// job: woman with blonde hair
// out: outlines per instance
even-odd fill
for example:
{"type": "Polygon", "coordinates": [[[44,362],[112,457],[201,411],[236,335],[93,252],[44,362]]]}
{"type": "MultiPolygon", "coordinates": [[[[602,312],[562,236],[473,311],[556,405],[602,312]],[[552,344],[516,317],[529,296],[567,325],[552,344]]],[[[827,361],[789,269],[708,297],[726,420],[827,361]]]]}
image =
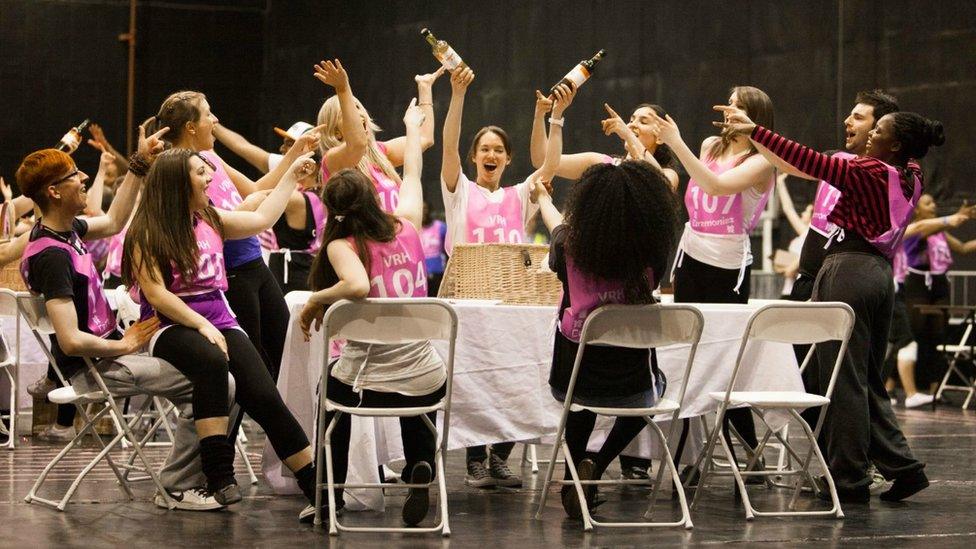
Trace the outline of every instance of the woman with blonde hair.
{"type": "MultiPolygon", "coordinates": [[[[399,202],[399,189],[402,181],[395,168],[403,165],[406,151],[406,136],[383,142],[376,140],[376,132],[382,131],[351,91],[348,75],[340,61],[336,60],[323,61],[315,66],[315,77],[335,90],[336,94],[325,101],[318,114],[317,124],[323,127],[320,133],[320,140],[322,180],[327,181],[331,174],[347,168],[355,168],[372,179],[383,211],[394,212],[399,202]]],[[[415,76],[417,84],[417,104],[424,113],[424,121],[421,128],[421,146],[423,151],[434,144],[432,96],[432,85],[444,71],[443,67],[433,73],[415,76]]]]}

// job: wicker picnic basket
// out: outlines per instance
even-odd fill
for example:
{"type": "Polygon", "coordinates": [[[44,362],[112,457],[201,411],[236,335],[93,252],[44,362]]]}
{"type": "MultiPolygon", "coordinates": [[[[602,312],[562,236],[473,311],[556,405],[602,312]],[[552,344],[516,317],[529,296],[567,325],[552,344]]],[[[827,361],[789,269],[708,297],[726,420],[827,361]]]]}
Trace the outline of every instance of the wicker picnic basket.
{"type": "Polygon", "coordinates": [[[20,261],[14,261],[0,269],[0,288],[7,288],[16,291],[26,291],[27,289],[21,276],[19,269],[20,265],[20,261]]]}
{"type": "Polygon", "coordinates": [[[455,244],[437,296],[443,298],[468,299],[497,299],[507,304],[522,305],[557,305],[561,294],[561,284],[554,273],[548,270],[541,270],[550,246],[531,244],[494,244],[455,244]]]}

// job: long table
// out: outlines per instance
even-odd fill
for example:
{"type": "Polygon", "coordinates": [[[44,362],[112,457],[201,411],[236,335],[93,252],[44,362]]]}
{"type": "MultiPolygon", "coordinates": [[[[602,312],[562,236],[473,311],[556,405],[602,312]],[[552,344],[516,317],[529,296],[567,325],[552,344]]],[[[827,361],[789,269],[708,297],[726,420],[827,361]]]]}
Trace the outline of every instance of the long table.
{"type": "MultiPolygon", "coordinates": [[[[548,382],[555,325],[556,307],[510,306],[485,301],[464,300],[452,302],[459,319],[448,448],[453,449],[505,441],[532,441],[555,435],[562,407],[551,395],[548,382]]],[[[709,392],[726,390],[746,321],[757,308],[769,302],[756,300],[746,305],[697,304],[706,321],[690,378],[681,417],[692,418],[714,411],[718,404],[708,396],[709,392]]],[[[312,441],[317,407],[316,392],[323,366],[324,344],[322,336],[305,343],[298,322],[299,314],[310,293],[294,291],[286,296],[291,315],[277,388],[312,441]]],[[[402,458],[397,419],[353,418],[350,451],[349,482],[376,481],[378,465],[402,458]]],[[[765,342],[749,345],[737,382],[736,390],[804,390],[791,345],[765,342]]],[[[680,389],[688,350],[687,345],[658,349],[658,364],[667,377],[669,394],[680,389]]],[[[267,444],[263,464],[264,475],[277,493],[298,493],[298,489],[290,475],[267,444]]],[[[382,497],[347,490],[346,504],[350,509],[382,507],[382,497]]],[[[652,458],[651,436],[647,430],[625,453],[652,458]]],[[[600,423],[590,445],[598,444],[611,422],[600,423]]],[[[694,445],[682,457],[695,458],[694,445]]],[[[441,344],[438,350],[444,355],[447,346],[441,344]]]]}

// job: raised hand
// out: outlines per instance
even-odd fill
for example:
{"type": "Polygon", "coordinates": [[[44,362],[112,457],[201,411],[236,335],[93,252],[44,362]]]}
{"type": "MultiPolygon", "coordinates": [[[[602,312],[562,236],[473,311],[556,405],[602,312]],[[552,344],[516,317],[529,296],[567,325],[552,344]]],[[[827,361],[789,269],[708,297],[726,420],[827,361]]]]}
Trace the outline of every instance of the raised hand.
{"type": "Polygon", "coordinates": [[[349,78],[339,59],[333,60],[323,60],[314,66],[314,77],[318,79],[325,84],[335,89],[336,93],[344,92],[349,90],[349,78]]]}
{"type": "Polygon", "coordinates": [[[560,84],[554,88],[555,99],[553,104],[552,117],[561,118],[563,113],[571,104],[575,97],[576,91],[574,87],[564,84],[560,84]]]}
{"type": "Polygon", "coordinates": [[[169,127],[164,127],[150,136],[146,136],[145,122],[139,126],[137,152],[142,155],[152,158],[164,150],[165,144],[161,138],[166,133],[169,131],[169,127]]]}
{"type": "Polygon", "coordinates": [[[305,132],[294,142],[288,153],[294,152],[299,154],[303,154],[309,151],[313,151],[319,146],[321,133],[325,130],[327,124],[323,124],[305,132]]]}
{"type": "Polygon", "coordinates": [[[290,166],[288,173],[292,174],[296,180],[301,180],[315,173],[318,168],[317,164],[312,158],[314,151],[308,151],[299,156],[290,166]]]}
{"type": "Polygon", "coordinates": [[[681,139],[679,130],[676,124],[670,116],[666,114],[666,119],[663,119],[651,109],[649,115],[651,118],[651,131],[657,135],[658,141],[665,144],[672,145],[681,139]]]}
{"type": "Polygon", "coordinates": [[[957,212],[958,215],[962,215],[970,219],[976,218],[976,205],[969,205],[967,200],[964,199],[962,204],[957,212]]]}
{"type": "Polygon", "coordinates": [[[100,156],[99,171],[103,171],[111,165],[115,163],[116,157],[111,153],[101,149],[103,151],[100,156]]]}
{"type": "Polygon", "coordinates": [[[546,113],[550,112],[553,106],[554,102],[552,96],[545,96],[538,90],[535,91],[536,96],[535,111],[537,115],[546,113]]]}
{"type": "Polygon", "coordinates": [[[712,109],[723,113],[725,119],[721,122],[713,122],[713,125],[733,133],[749,135],[756,125],[741,108],[730,105],[715,105],[712,109]]]}
{"type": "Polygon", "coordinates": [[[432,73],[415,75],[415,81],[419,87],[431,88],[434,83],[446,70],[444,66],[441,66],[438,70],[432,73]]]}
{"type": "Polygon", "coordinates": [[[462,70],[455,70],[451,75],[452,93],[465,93],[467,88],[473,81],[475,77],[475,73],[468,66],[462,70]]]}
{"type": "Polygon", "coordinates": [[[13,200],[12,191],[11,187],[6,184],[2,176],[0,176],[0,194],[4,198],[4,202],[8,204],[13,200]]]}
{"type": "Polygon", "coordinates": [[[417,104],[417,99],[413,98],[407,108],[403,120],[406,127],[420,127],[425,119],[425,116],[422,109],[417,104]]]}
{"type": "Polygon", "coordinates": [[[89,132],[93,139],[87,140],[90,145],[103,151],[109,150],[111,147],[105,136],[103,131],[99,124],[95,123],[91,123],[88,128],[89,132]]]}
{"type": "Polygon", "coordinates": [[[551,181],[542,181],[540,177],[534,176],[530,181],[530,201],[533,203],[537,203],[541,200],[547,200],[551,201],[551,191],[552,193],[551,181]]]}
{"type": "Polygon", "coordinates": [[[609,105],[605,103],[604,106],[609,116],[607,119],[602,120],[601,124],[604,133],[608,136],[614,134],[618,136],[622,139],[626,139],[629,134],[635,134],[624,121],[609,105]]]}

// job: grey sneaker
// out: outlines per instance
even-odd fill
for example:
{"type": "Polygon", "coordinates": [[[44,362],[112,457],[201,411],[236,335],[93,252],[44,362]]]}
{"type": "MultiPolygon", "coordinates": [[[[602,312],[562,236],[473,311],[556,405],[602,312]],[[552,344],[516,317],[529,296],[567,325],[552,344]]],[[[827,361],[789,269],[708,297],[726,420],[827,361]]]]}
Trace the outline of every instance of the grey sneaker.
{"type": "Polygon", "coordinates": [[[47,442],[70,442],[77,434],[74,426],[64,427],[55,424],[51,424],[34,438],[37,440],[47,442]]]}
{"type": "Polygon", "coordinates": [[[484,463],[479,461],[471,461],[467,463],[467,476],[465,479],[465,484],[472,487],[485,488],[496,486],[496,479],[490,475],[484,463]]]}
{"type": "MultiPolygon", "coordinates": [[[[215,499],[213,494],[204,487],[196,487],[188,490],[177,492],[168,492],[169,496],[175,501],[177,510],[196,511],[210,511],[220,509],[224,507],[215,499]]],[[[154,497],[154,503],[159,507],[164,508],[168,508],[166,501],[162,494],[157,492],[154,497]]]]}
{"type": "Polygon", "coordinates": [[[877,470],[872,464],[867,472],[872,481],[868,491],[872,494],[877,494],[886,490],[891,485],[877,470]]]}
{"type": "Polygon", "coordinates": [[[27,392],[33,397],[44,397],[51,391],[56,388],[55,382],[49,379],[45,375],[27,387],[27,392]]]}
{"type": "Polygon", "coordinates": [[[518,476],[514,474],[508,466],[506,461],[495,455],[489,455],[489,469],[491,477],[495,480],[496,485],[503,487],[517,488],[522,486],[522,480],[518,476]]]}

